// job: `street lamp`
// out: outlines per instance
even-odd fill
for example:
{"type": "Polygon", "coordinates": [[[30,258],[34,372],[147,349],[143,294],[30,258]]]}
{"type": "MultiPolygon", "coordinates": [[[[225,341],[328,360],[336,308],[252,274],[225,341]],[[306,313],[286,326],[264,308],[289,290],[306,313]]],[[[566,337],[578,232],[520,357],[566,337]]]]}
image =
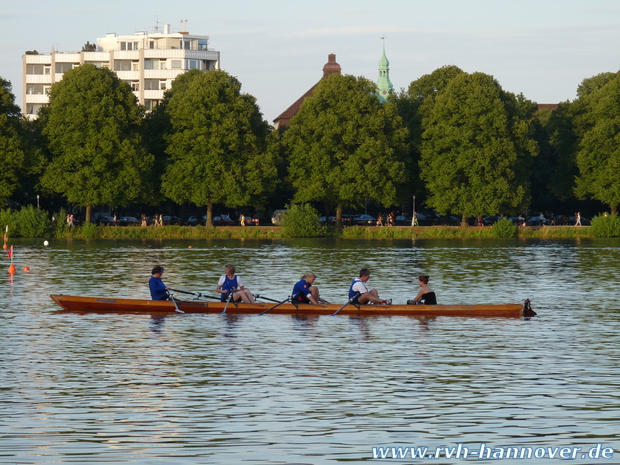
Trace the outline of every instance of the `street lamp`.
{"type": "Polygon", "coordinates": [[[40,202],[39,204],[40,195],[37,195],[37,209],[40,209],[40,202]]]}

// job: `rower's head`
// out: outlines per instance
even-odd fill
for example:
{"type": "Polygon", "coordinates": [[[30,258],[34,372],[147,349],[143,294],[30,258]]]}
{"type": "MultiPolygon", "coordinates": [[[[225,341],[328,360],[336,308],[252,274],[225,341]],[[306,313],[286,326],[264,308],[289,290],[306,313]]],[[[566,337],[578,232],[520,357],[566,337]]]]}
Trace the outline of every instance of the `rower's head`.
{"type": "Polygon", "coordinates": [[[311,284],[315,281],[316,277],[315,273],[314,273],[310,271],[303,275],[301,279],[302,279],[311,284]]]}
{"type": "Polygon", "coordinates": [[[371,276],[371,273],[369,269],[365,268],[364,268],[360,270],[359,277],[363,282],[365,282],[369,280],[371,276]]]}
{"type": "Polygon", "coordinates": [[[427,285],[429,281],[429,276],[425,275],[421,275],[418,277],[418,281],[422,284],[427,285]]]}
{"type": "Polygon", "coordinates": [[[164,269],[163,267],[158,265],[158,266],[153,267],[152,272],[152,276],[159,275],[160,278],[162,273],[164,273],[164,269]]]}
{"type": "Polygon", "coordinates": [[[234,275],[236,273],[236,269],[235,265],[231,264],[226,264],[225,267],[226,274],[230,275],[234,275]]]}

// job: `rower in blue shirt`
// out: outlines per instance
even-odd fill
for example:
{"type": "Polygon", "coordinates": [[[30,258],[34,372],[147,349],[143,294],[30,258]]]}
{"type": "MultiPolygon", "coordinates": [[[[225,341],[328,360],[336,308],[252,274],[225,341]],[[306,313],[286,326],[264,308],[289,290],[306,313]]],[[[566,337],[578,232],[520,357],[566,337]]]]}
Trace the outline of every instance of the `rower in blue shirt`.
{"type": "Polygon", "coordinates": [[[255,303],[254,298],[249,289],[245,289],[243,282],[240,277],[236,275],[236,267],[232,264],[227,264],[225,267],[225,274],[220,277],[216,291],[216,292],[220,293],[222,302],[226,301],[232,293],[231,301],[241,301],[245,303],[255,303]]]}
{"type": "Polygon", "coordinates": [[[152,300],[169,300],[168,286],[166,287],[161,278],[164,272],[164,268],[161,266],[155,266],[152,270],[152,276],[149,281],[149,286],[152,300]]]}
{"type": "Polygon", "coordinates": [[[295,285],[292,292],[293,299],[292,303],[311,303],[316,305],[323,304],[329,304],[329,302],[320,297],[319,288],[312,285],[316,279],[316,275],[312,272],[307,272],[295,285]]]}

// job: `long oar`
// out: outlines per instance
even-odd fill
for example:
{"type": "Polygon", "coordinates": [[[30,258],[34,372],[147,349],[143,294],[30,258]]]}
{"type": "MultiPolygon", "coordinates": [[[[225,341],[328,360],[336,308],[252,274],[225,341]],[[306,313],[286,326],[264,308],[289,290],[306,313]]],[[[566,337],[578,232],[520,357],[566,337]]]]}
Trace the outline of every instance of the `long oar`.
{"type": "Polygon", "coordinates": [[[290,296],[286,299],[269,308],[261,313],[258,314],[258,316],[260,316],[265,314],[283,304],[291,300],[292,300],[293,296],[290,296]]]}
{"type": "Polygon", "coordinates": [[[225,315],[229,304],[233,297],[234,293],[234,291],[231,291],[227,299],[226,304],[222,313],[221,314],[221,315],[225,315]]]}
{"type": "Polygon", "coordinates": [[[332,316],[335,316],[348,305],[361,294],[358,291],[354,296],[349,299],[343,306],[334,313],[333,312],[332,316]]]}
{"type": "Polygon", "coordinates": [[[207,298],[211,299],[220,300],[220,297],[211,296],[209,295],[203,294],[199,292],[194,292],[186,291],[175,289],[169,289],[172,290],[172,291],[182,293],[196,296],[198,298],[207,298]]]}
{"type": "Polygon", "coordinates": [[[176,300],[175,300],[173,295],[169,294],[170,298],[173,302],[175,307],[175,311],[179,313],[185,313],[185,312],[179,309],[177,304],[176,300]]]}
{"type": "Polygon", "coordinates": [[[254,297],[256,299],[262,298],[261,299],[273,302],[280,302],[277,300],[273,299],[263,296],[259,294],[255,294],[254,297]]]}

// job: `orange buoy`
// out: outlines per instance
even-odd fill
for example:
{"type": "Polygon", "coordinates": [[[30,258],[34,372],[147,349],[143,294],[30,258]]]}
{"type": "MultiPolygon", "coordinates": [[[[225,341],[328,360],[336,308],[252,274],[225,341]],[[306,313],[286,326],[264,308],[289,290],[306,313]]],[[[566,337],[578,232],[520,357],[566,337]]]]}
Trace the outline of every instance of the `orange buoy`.
{"type": "Polygon", "coordinates": [[[13,263],[11,263],[8,270],[9,274],[13,275],[15,272],[15,267],[13,263]]]}
{"type": "Polygon", "coordinates": [[[31,269],[27,266],[24,266],[23,269],[23,271],[28,271],[31,269]]]}
{"type": "Polygon", "coordinates": [[[8,248],[6,241],[3,245],[3,249],[7,249],[7,246],[8,248]]]}
{"type": "Polygon", "coordinates": [[[190,248],[190,249],[194,247],[190,245],[190,246],[187,247],[190,248]]]}

